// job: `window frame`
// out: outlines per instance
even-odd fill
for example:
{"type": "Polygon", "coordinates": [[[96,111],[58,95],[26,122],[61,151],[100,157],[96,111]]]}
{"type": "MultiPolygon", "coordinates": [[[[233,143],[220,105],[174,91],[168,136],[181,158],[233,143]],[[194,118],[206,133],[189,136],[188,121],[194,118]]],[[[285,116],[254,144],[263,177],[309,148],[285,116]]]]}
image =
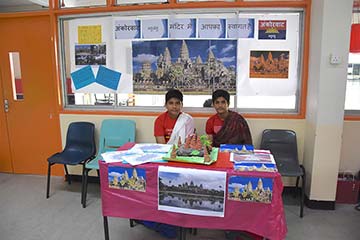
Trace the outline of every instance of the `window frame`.
{"type": "MultiPolygon", "coordinates": [[[[115,12],[93,13],[89,13],[70,15],[58,15],[58,22],[59,46],[58,44],[60,64],[60,76],[62,88],[61,92],[63,101],[62,100],[63,111],[109,111],[121,113],[122,112],[150,113],[163,111],[164,107],[124,106],[119,106],[117,95],[115,92],[115,104],[110,106],[90,105],[69,105],[68,102],[66,90],[66,72],[64,34],[63,27],[66,20],[82,18],[101,17],[128,16],[136,16],[142,14],[145,16],[150,15],[161,15],[165,14],[169,15],[174,13],[181,13],[186,14],[199,12],[199,9],[187,9],[183,10],[179,9],[172,10],[164,9],[158,9],[160,10],[134,11],[115,12]]],[[[294,109],[262,108],[237,108],[236,103],[237,96],[235,94],[235,104],[232,110],[241,112],[247,115],[252,115],[256,117],[267,115],[270,116],[275,116],[283,118],[304,118],[304,100],[303,91],[306,84],[303,82],[308,80],[303,77],[304,65],[305,26],[306,16],[305,8],[283,8],[279,9],[269,8],[240,8],[232,9],[224,8],[215,10],[207,8],[202,8],[217,13],[232,13],[236,12],[245,14],[288,13],[299,13],[299,33],[298,37],[299,45],[298,52],[297,79],[297,89],[295,94],[296,100],[294,109]]],[[[205,114],[205,115],[213,112],[212,108],[190,107],[184,107],[184,111],[192,113],[205,114]]]]}

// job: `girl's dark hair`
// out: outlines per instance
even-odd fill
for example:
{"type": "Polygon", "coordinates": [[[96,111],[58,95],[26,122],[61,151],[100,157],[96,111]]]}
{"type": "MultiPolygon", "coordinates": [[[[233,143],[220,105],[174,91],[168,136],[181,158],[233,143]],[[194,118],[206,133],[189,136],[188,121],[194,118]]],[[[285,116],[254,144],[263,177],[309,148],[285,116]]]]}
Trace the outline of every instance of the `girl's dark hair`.
{"type": "Polygon", "coordinates": [[[176,89],[171,89],[169,90],[168,91],[165,96],[166,104],[171,98],[175,98],[181,101],[182,103],[183,101],[183,94],[181,93],[182,92],[176,89]]]}
{"type": "Polygon", "coordinates": [[[227,91],[220,89],[215,91],[214,91],[212,95],[212,102],[214,103],[217,98],[221,97],[225,98],[225,99],[229,105],[230,103],[230,95],[227,91]]]}

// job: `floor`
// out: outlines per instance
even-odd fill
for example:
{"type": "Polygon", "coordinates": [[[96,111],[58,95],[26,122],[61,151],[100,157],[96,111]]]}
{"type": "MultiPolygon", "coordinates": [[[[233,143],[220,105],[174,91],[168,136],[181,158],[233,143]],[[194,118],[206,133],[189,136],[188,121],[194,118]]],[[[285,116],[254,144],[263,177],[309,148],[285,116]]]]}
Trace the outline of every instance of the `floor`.
{"type": "MultiPolygon", "coordinates": [[[[66,184],[61,177],[52,177],[50,199],[45,199],[46,180],[44,176],[0,174],[0,240],[69,240],[104,239],[103,224],[101,213],[101,204],[98,184],[89,184],[87,208],[83,209],[80,204],[80,183],[76,182],[71,185],[66,184]]],[[[315,210],[305,208],[303,219],[298,217],[299,209],[295,200],[291,195],[284,197],[284,204],[288,229],[287,239],[328,240],[337,240],[341,239],[360,240],[360,212],[354,209],[355,205],[337,204],[335,211],[315,210]]],[[[161,240],[166,239],[156,232],[141,225],[130,228],[128,219],[109,218],[110,240],[161,240]]],[[[198,229],[198,235],[187,234],[187,240],[225,240],[225,232],[221,230],[198,229]]],[[[251,239],[242,233],[232,233],[233,239],[251,239]],[[241,237],[234,237],[236,234],[241,237]]]]}

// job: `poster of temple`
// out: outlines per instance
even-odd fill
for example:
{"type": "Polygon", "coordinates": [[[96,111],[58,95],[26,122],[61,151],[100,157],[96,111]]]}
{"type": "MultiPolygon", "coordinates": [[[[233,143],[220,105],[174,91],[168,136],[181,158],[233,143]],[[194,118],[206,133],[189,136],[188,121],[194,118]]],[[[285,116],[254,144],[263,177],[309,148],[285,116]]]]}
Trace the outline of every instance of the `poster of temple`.
{"type": "Polygon", "coordinates": [[[230,176],[228,183],[228,199],[231,200],[246,202],[248,202],[271,203],[272,199],[273,183],[273,178],[246,177],[240,176],[230,176]]]}
{"type": "Polygon", "coordinates": [[[84,65],[106,65],[106,44],[78,44],[76,45],[75,46],[75,65],[79,66],[84,65]]]}
{"type": "Polygon", "coordinates": [[[289,51],[250,51],[250,68],[249,72],[250,78],[283,78],[287,79],[289,71],[289,51]]]}
{"type": "Polygon", "coordinates": [[[158,173],[159,202],[158,209],[166,211],[197,215],[222,217],[224,216],[225,202],[226,172],[194,169],[174,167],[159,166],[158,173]]]}
{"type": "Polygon", "coordinates": [[[134,94],[162,94],[171,88],[176,88],[187,94],[211,94],[214,89],[223,89],[235,94],[236,86],[237,40],[158,40],[154,41],[132,41],[133,87],[134,94]]]}
{"type": "Polygon", "coordinates": [[[109,188],[132,190],[144,192],[146,191],[146,174],[145,169],[137,168],[129,168],[114,166],[109,166],[108,171],[108,176],[109,188]]]}

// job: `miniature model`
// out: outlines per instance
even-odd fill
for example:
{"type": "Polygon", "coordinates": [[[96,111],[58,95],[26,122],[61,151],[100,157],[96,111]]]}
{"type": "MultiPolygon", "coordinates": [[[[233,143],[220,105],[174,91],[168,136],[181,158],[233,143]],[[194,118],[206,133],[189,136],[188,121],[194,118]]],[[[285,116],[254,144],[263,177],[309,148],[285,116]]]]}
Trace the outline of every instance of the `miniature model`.
{"type": "MultiPolygon", "coordinates": [[[[193,133],[193,134],[187,137],[184,144],[181,144],[181,140],[178,141],[178,145],[176,151],[176,156],[182,156],[207,157],[209,162],[210,160],[210,154],[212,149],[211,144],[208,140],[206,135],[204,135],[200,137],[195,133],[193,133]]],[[[170,156],[173,157],[173,151],[170,156]]]]}

